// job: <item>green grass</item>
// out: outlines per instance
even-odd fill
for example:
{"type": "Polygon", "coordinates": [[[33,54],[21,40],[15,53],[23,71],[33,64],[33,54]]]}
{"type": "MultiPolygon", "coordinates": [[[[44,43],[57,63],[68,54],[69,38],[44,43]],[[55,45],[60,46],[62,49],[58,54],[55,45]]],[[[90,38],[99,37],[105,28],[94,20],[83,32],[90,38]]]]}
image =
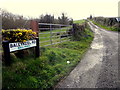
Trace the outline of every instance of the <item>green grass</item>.
{"type": "Polygon", "coordinates": [[[70,41],[54,45],[47,47],[43,47],[39,50],[41,50],[41,55],[39,58],[35,58],[37,59],[28,56],[21,59],[20,58],[12,57],[13,62],[10,67],[9,65],[8,67],[4,65],[3,66],[3,73],[2,71],[3,79],[3,88],[41,88],[39,89],[46,88],[50,88],[55,86],[64,76],[68,75],[73,68],[79,63],[81,59],[84,55],[88,49],[93,39],[93,32],[92,32],[88,29],[86,29],[85,32],[89,37],[83,37],[82,40],[78,41],[70,41]],[[67,61],[71,61],[70,62],[68,65],[67,61]]]}
{"type": "Polygon", "coordinates": [[[85,22],[85,20],[78,20],[74,21],[74,23],[81,24],[85,22]]]}
{"type": "Polygon", "coordinates": [[[120,30],[113,26],[112,27],[103,25],[100,24],[95,22],[96,21],[92,21],[94,24],[106,30],[111,31],[120,31],[120,30]]]}

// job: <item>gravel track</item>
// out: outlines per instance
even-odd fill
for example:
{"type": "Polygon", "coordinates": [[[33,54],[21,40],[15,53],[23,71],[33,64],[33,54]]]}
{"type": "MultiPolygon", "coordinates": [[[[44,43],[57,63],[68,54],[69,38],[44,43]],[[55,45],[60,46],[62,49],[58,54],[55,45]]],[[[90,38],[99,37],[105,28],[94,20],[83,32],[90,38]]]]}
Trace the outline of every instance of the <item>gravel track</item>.
{"type": "Polygon", "coordinates": [[[65,79],[60,81],[56,86],[56,88],[115,88],[120,87],[120,85],[118,79],[118,63],[119,65],[118,58],[118,34],[117,32],[109,31],[102,29],[90,22],[87,24],[89,24],[95,35],[94,39],[89,50],[87,52],[85,56],[81,61],[65,79]]]}

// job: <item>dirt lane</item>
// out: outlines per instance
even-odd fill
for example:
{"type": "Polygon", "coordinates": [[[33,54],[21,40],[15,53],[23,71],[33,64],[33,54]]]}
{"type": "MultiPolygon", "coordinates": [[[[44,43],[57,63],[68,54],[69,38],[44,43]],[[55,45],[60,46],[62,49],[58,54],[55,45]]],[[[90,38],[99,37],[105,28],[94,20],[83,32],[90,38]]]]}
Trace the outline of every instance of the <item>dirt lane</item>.
{"type": "Polygon", "coordinates": [[[95,37],[91,45],[91,47],[88,51],[85,56],[81,61],[69,75],[65,79],[58,83],[57,88],[103,88],[107,87],[110,88],[114,88],[118,87],[118,34],[117,32],[107,31],[100,28],[91,23],[89,23],[89,24],[91,28],[94,32],[95,33],[95,37]]]}

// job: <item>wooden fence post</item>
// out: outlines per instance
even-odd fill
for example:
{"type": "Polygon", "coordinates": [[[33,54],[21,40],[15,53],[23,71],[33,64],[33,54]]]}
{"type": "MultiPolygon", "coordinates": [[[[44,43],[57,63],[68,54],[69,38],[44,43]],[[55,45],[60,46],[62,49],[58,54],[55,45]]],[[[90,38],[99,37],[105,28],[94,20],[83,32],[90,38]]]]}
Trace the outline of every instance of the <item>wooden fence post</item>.
{"type": "Polygon", "coordinates": [[[62,33],[62,26],[60,24],[59,28],[60,26],[60,42],[62,42],[61,38],[62,34],[61,31],[62,33]]]}
{"type": "Polygon", "coordinates": [[[75,32],[76,24],[72,24],[72,35],[75,36],[75,32]]]}
{"type": "Polygon", "coordinates": [[[39,43],[39,39],[40,38],[36,37],[36,43],[35,52],[35,56],[36,58],[40,56],[40,52],[39,43]]]}
{"type": "Polygon", "coordinates": [[[10,53],[9,45],[9,41],[3,41],[2,45],[3,43],[3,48],[4,54],[5,64],[8,66],[10,66],[11,62],[10,53]]]}
{"type": "Polygon", "coordinates": [[[52,26],[50,24],[50,41],[52,46],[52,28],[51,30],[52,26]]]}

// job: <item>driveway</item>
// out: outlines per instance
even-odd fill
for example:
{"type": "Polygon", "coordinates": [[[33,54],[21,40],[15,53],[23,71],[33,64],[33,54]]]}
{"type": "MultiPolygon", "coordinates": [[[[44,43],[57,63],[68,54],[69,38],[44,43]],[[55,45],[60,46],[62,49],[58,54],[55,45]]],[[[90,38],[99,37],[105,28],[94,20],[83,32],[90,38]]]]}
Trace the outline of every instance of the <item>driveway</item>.
{"type": "Polygon", "coordinates": [[[118,75],[118,65],[120,62],[120,60],[118,63],[118,34],[117,32],[109,31],[102,29],[90,22],[87,24],[89,24],[95,35],[95,36],[90,48],[84,57],[81,61],[74,69],[65,79],[60,81],[56,86],[56,88],[115,88],[120,87],[118,75]]]}

